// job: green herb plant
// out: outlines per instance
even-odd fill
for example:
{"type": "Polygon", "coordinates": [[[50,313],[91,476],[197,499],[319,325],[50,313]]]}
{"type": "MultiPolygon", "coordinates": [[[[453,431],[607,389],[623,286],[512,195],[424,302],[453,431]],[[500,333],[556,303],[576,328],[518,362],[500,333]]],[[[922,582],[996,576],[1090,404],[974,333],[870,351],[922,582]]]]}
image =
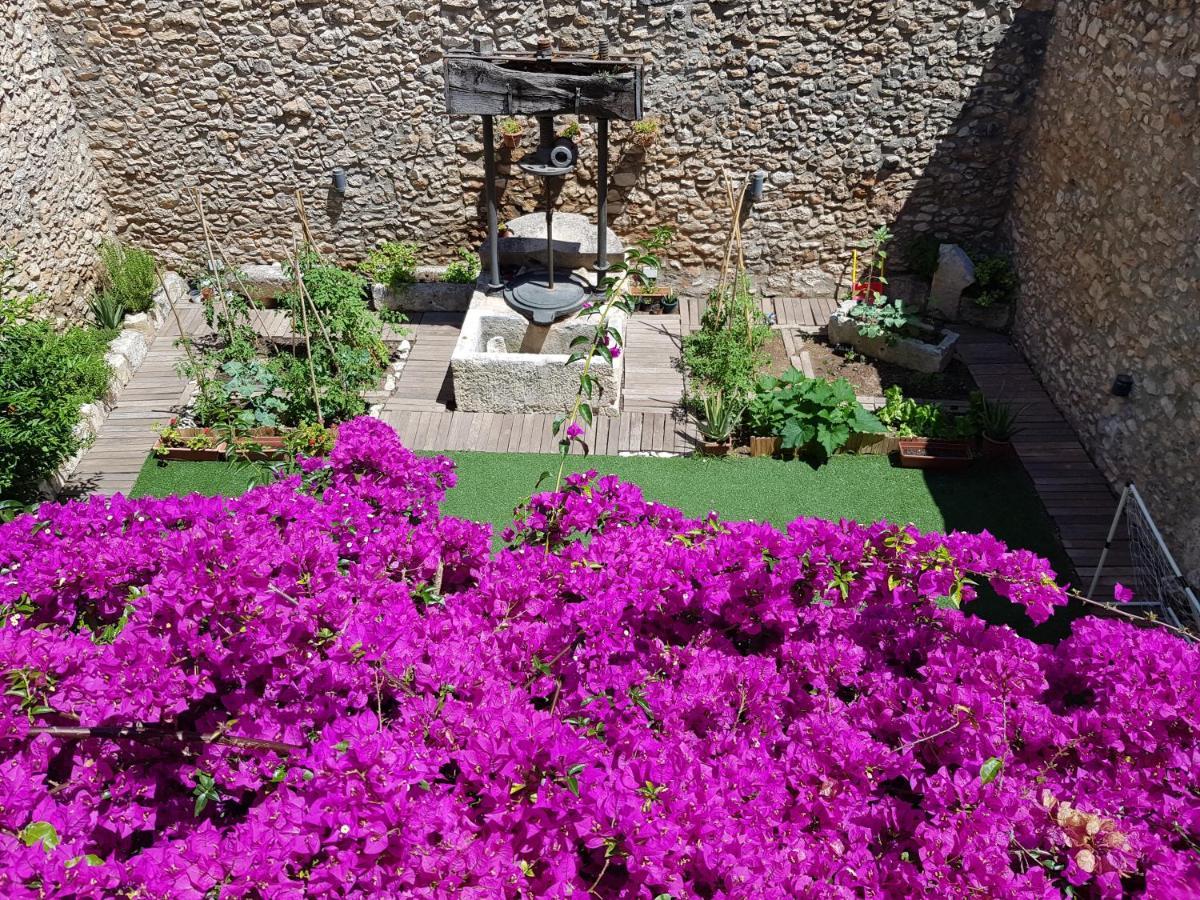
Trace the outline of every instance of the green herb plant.
{"type": "Polygon", "coordinates": [[[102,294],[110,295],[109,303],[122,305],[127,313],[140,313],[150,310],[156,285],[156,262],[153,254],[139,248],[129,247],[116,240],[109,240],[101,244],[99,251],[104,270],[102,281],[102,294]]]}
{"type": "Polygon", "coordinates": [[[847,443],[854,434],[883,433],[885,429],[879,419],[864,409],[858,401],[851,384],[843,378],[832,382],[818,378],[809,378],[793,368],[777,377],[767,375],[759,378],[748,406],[748,416],[752,432],[758,435],[780,436],[782,448],[797,454],[812,453],[825,460],[847,443]]]}
{"type": "MultiPolygon", "coordinates": [[[[358,271],[372,281],[387,285],[394,291],[400,291],[405,286],[413,282],[418,259],[418,249],[415,243],[389,241],[372,250],[358,266],[358,271]]],[[[306,260],[301,260],[302,267],[306,260]]],[[[310,267],[313,260],[309,259],[310,267]]]]}
{"type": "Polygon", "coordinates": [[[974,263],[975,273],[975,283],[964,292],[979,307],[988,307],[999,304],[1009,304],[1016,299],[1020,286],[1019,279],[1011,261],[1005,256],[987,256],[974,263]]]}
{"type": "Polygon", "coordinates": [[[475,284],[481,270],[481,262],[478,254],[467,248],[459,248],[457,252],[458,259],[451,262],[447,267],[442,279],[445,283],[468,284],[475,284]]]}

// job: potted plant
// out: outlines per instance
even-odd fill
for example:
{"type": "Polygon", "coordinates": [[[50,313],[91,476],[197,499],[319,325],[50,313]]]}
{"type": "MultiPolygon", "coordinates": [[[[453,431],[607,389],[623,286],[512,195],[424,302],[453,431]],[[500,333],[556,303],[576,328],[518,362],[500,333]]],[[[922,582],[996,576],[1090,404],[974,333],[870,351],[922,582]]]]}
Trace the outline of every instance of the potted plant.
{"type": "Polygon", "coordinates": [[[655,143],[660,133],[660,122],[656,119],[648,118],[635,121],[632,126],[631,139],[636,146],[647,149],[655,143]]]}
{"type": "Polygon", "coordinates": [[[702,454],[708,456],[726,456],[730,448],[732,433],[737,426],[744,411],[744,406],[726,399],[723,392],[719,391],[701,394],[701,405],[702,415],[698,422],[700,433],[703,440],[701,447],[702,454]]]}
{"type": "Polygon", "coordinates": [[[570,122],[559,131],[558,137],[564,139],[573,139],[578,137],[581,132],[581,128],[578,122],[570,122]]]}
{"type": "Polygon", "coordinates": [[[1022,430],[1016,423],[1021,411],[1014,411],[1008,403],[998,400],[989,400],[978,392],[972,399],[972,415],[979,430],[981,446],[981,455],[986,459],[999,460],[1015,458],[1016,454],[1012,444],[1012,438],[1022,430]]]}
{"type": "Polygon", "coordinates": [[[158,434],[158,440],[152,451],[155,456],[164,460],[205,462],[212,461],[219,461],[225,458],[227,444],[213,428],[179,427],[173,419],[168,425],[154,428],[158,434]]]}
{"type": "Polygon", "coordinates": [[[660,301],[661,311],[665,314],[672,314],[678,311],[679,298],[677,293],[673,292],[668,292],[660,301]]]}
{"type": "Polygon", "coordinates": [[[520,146],[522,140],[524,128],[520,121],[514,118],[508,117],[500,120],[500,129],[503,146],[509,149],[515,149],[520,146]]]}
{"type": "MultiPolygon", "coordinates": [[[[639,263],[636,269],[631,270],[629,280],[629,296],[635,308],[643,311],[652,312],[662,311],[670,301],[672,293],[669,288],[658,283],[661,264],[661,252],[674,236],[674,230],[666,226],[658,226],[653,229],[650,236],[636,243],[639,263]]],[[[670,306],[672,310],[676,308],[679,300],[675,297],[670,306]]]]}
{"type": "Polygon", "coordinates": [[[961,304],[960,315],[964,321],[985,328],[1001,331],[1008,327],[1020,287],[1019,278],[1010,260],[1004,256],[987,256],[974,261],[975,282],[964,290],[963,297],[972,302],[961,304]]]}

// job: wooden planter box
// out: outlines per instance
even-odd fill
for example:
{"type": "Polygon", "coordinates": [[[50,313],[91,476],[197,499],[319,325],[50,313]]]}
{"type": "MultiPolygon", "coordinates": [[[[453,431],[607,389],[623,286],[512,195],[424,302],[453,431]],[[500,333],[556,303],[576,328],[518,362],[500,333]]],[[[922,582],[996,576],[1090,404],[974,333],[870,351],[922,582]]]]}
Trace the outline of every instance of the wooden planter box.
{"type": "Polygon", "coordinates": [[[750,439],[750,453],[751,457],[772,457],[780,451],[782,439],[777,436],[752,436],[750,439]]]}
{"type": "Polygon", "coordinates": [[[229,454],[238,459],[249,461],[276,461],[285,459],[290,455],[284,448],[285,435],[280,433],[277,429],[255,429],[246,435],[236,437],[229,454]]]}
{"type": "MultiPolygon", "coordinates": [[[[164,443],[161,436],[152,451],[157,458],[164,460],[206,462],[221,461],[226,458],[227,445],[225,441],[213,439],[213,447],[195,449],[182,445],[164,443]]],[[[211,429],[179,429],[179,437],[186,442],[187,438],[202,435],[212,435],[211,429]]]]}
{"type": "Polygon", "coordinates": [[[899,439],[891,435],[883,434],[853,433],[840,452],[859,455],[889,455],[899,449],[899,439]]]}
{"type": "Polygon", "coordinates": [[[647,312],[659,312],[663,311],[665,301],[670,295],[670,289],[659,287],[649,290],[630,290],[629,295],[636,311],[647,312]]]}
{"type": "Polygon", "coordinates": [[[973,458],[970,445],[964,441],[916,438],[899,440],[900,467],[943,471],[955,471],[964,469],[969,466],[973,458]]]}

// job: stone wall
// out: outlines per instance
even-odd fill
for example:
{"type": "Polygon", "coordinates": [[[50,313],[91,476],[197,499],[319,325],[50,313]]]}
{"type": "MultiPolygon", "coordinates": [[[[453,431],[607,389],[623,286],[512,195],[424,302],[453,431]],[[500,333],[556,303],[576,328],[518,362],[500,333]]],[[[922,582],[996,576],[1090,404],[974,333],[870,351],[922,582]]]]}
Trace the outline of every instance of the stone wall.
{"type": "Polygon", "coordinates": [[[0,6],[0,243],[16,252],[17,289],[47,296],[46,313],[78,317],[87,307],[96,276],[96,247],[108,230],[108,211],[80,121],[42,16],[39,0],[6,0],[0,6]]]}
{"type": "Polygon", "coordinates": [[[1200,25],[1194,0],[1075,0],[1062,4],[1015,193],[1011,224],[1024,288],[1015,326],[1019,341],[1056,400],[1114,484],[1134,479],[1193,583],[1200,584],[1200,125],[1200,25]],[[1116,374],[1131,373],[1136,384],[1131,398],[1119,400],[1109,393],[1116,374]]]}
{"type": "MultiPolygon", "coordinates": [[[[632,238],[663,222],[679,228],[673,262],[691,269],[715,266],[729,219],[723,174],[739,179],[759,167],[770,172],[768,192],[746,226],[751,266],[787,290],[793,273],[808,273],[812,289],[824,291],[846,262],[846,246],[883,222],[984,243],[996,240],[1007,211],[1011,176],[1051,14],[1047,0],[759,0],[749,3],[660,0],[621,3],[487,0],[146,0],[136,4],[70,0],[43,0],[53,21],[120,229],[132,240],[174,257],[197,259],[201,243],[188,189],[202,186],[215,230],[232,255],[248,260],[279,260],[294,238],[293,190],[302,191],[315,234],[343,257],[356,259],[382,238],[416,238],[432,262],[480,239],[482,171],[478,121],[444,117],[440,61],[445,47],[465,47],[473,34],[486,33],[502,48],[532,47],[547,26],[565,49],[591,48],[606,29],[617,51],[644,55],[649,62],[647,111],[663,120],[661,140],[644,155],[628,142],[628,127],[614,127],[613,228],[632,238]],[[351,187],[343,199],[328,189],[333,166],[348,168],[351,187]]],[[[561,201],[563,209],[594,209],[594,154],[588,154],[561,201]]],[[[503,217],[536,209],[530,178],[514,175],[505,185],[503,217]]]]}

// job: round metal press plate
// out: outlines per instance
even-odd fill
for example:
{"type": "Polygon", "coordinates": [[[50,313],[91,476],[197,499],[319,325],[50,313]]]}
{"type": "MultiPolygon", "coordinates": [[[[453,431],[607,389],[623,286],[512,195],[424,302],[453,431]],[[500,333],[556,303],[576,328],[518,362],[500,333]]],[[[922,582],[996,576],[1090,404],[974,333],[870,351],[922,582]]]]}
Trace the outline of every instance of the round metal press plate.
{"type": "Polygon", "coordinates": [[[504,295],[506,302],[514,309],[531,318],[536,324],[549,324],[580,309],[590,290],[590,286],[584,278],[569,272],[557,273],[553,291],[547,287],[547,271],[538,271],[521,275],[505,288],[504,295]]]}

